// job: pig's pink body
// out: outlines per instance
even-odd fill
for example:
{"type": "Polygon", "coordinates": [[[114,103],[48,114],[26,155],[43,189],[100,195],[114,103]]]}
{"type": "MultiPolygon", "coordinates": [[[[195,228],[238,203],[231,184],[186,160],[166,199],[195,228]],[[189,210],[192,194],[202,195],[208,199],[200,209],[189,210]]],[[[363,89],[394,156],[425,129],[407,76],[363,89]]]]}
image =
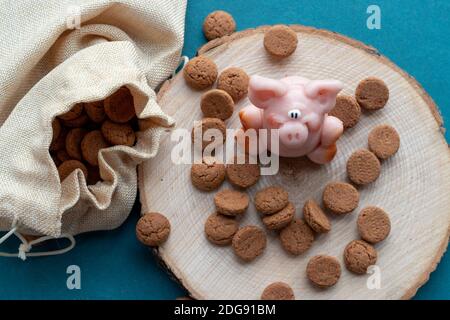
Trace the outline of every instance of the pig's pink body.
{"type": "MultiPolygon", "coordinates": [[[[254,75],[250,80],[249,87],[249,99],[253,103],[240,111],[240,118],[244,129],[279,129],[279,156],[294,157],[307,156],[316,163],[323,164],[331,161],[336,153],[336,142],[343,133],[343,126],[340,120],[327,114],[334,106],[336,102],[336,97],[343,87],[341,82],[334,80],[321,80],[313,81],[297,76],[284,78],[280,80],[275,80],[254,75]]],[[[270,140],[267,148],[271,150],[270,140]]]]}

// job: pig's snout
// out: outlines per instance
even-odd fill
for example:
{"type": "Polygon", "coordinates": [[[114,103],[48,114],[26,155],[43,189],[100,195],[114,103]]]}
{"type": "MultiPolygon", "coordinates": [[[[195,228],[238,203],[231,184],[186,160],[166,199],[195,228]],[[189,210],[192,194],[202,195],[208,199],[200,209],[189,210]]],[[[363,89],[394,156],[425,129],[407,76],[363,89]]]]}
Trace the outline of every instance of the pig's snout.
{"type": "Polygon", "coordinates": [[[297,148],[302,146],[306,141],[308,137],[308,131],[307,127],[303,124],[298,122],[287,122],[279,128],[279,132],[280,142],[284,145],[289,148],[297,148]]]}

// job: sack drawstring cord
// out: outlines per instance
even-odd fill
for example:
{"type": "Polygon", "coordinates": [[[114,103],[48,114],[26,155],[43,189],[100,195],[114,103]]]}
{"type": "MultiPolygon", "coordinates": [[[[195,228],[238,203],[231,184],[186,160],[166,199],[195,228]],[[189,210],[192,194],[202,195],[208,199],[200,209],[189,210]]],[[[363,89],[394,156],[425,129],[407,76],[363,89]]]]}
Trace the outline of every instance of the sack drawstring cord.
{"type": "Polygon", "coordinates": [[[0,257],[17,257],[24,261],[28,257],[50,256],[62,254],[67,252],[71,250],[75,247],[76,242],[73,236],[69,234],[61,234],[61,236],[57,238],[49,236],[44,236],[29,242],[18,232],[17,233],[16,221],[14,221],[11,230],[7,232],[4,236],[0,238],[0,245],[4,242],[14,234],[21,242],[18,249],[17,253],[0,252],[0,257]],[[49,251],[39,252],[30,252],[34,244],[35,245],[50,240],[54,240],[57,239],[67,239],[70,241],[70,245],[68,247],[61,249],[49,251]]]}

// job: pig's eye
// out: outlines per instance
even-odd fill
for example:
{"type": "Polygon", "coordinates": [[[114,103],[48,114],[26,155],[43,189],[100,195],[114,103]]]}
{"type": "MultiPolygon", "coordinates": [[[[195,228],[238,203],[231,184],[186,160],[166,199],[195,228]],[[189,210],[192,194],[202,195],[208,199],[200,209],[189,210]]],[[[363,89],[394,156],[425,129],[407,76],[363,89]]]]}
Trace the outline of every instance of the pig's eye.
{"type": "Polygon", "coordinates": [[[294,119],[298,119],[301,115],[301,114],[300,110],[296,109],[292,109],[294,110],[290,110],[288,113],[289,118],[294,119]]]}

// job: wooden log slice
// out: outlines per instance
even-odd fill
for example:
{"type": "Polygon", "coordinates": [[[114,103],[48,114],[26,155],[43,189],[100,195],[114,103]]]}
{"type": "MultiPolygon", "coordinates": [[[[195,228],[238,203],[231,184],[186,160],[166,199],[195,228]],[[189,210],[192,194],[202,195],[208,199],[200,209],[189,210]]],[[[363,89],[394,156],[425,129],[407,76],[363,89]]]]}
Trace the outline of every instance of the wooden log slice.
{"type": "MultiPolygon", "coordinates": [[[[344,94],[353,94],[360,80],[372,76],[383,78],[390,90],[390,99],[385,109],[374,112],[364,112],[359,123],[353,128],[346,131],[338,143],[338,153],[332,164],[317,166],[304,159],[282,159],[278,175],[262,177],[256,185],[247,190],[252,200],[257,190],[270,185],[282,185],[289,191],[290,199],[297,208],[297,217],[301,217],[301,209],[306,200],[312,198],[320,201],[323,188],[330,180],[346,181],[346,161],[354,150],[367,147],[368,134],[377,124],[390,124],[396,128],[401,138],[401,147],[396,155],[382,163],[381,174],[377,181],[361,189],[360,205],[353,214],[339,217],[331,216],[332,229],[328,234],[317,237],[311,249],[302,255],[295,257],[284,252],[275,233],[268,233],[268,245],[263,255],[251,263],[243,263],[236,258],[230,247],[218,247],[210,243],[204,235],[204,222],[214,210],[214,192],[204,193],[194,188],[190,181],[190,165],[174,165],[171,160],[171,153],[175,143],[170,140],[170,132],[163,134],[158,155],[139,167],[142,212],[155,211],[164,213],[172,223],[172,231],[168,241],[157,251],[166,266],[195,299],[258,299],[266,286],[277,281],[287,282],[293,289],[297,299],[410,299],[427,279],[438,263],[448,244],[450,217],[450,153],[442,131],[443,122],[433,101],[416,81],[372,48],[352,39],[328,31],[299,26],[292,26],[299,36],[298,48],[293,55],[283,60],[275,60],[268,55],[263,46],[263,37],[267,26],[241,32],[209,42],[198,52],[214,59],[220,71],[232,66],[243,68],[250,75],[256,74],[276,78],[288,75],[299,75],[313,79],[336,78],[345,84],[344,94]],[[367,282],[370,275],[356,276],[345,269],[343,262],[343,250],[350,241],[359,238],[356,223],[357,215],[362,208],[370,205],[382,207],[390,215],[392,230],[388,238],[375,246],[379,256],[377,264],[381,273],[381,289],[368,289],[367,282]],[[317,290],[308,282],[305,271],[308,260],[319,253],[337,257],[343,268],[342,276],[335,286],[326,290],[317,290]]],[[[176,118],[177,128],[192,129],[193,122],[202,118],[200,107],[201,92],[189,89],[180,73],[171,80],[165,83],[159,93],[159,102],[164,111],[176,118]]],[[[251,224],[263,226],[252,202],[248,211],[240,222],[241,226],[251,224]]],[[[249,102],[247,98],[236,104],[236,110],[227,123],[228,128],[240,128],[238,111],[249,102]]],[[[226,182],[221,188],[232,187],[226,182]]]]}

